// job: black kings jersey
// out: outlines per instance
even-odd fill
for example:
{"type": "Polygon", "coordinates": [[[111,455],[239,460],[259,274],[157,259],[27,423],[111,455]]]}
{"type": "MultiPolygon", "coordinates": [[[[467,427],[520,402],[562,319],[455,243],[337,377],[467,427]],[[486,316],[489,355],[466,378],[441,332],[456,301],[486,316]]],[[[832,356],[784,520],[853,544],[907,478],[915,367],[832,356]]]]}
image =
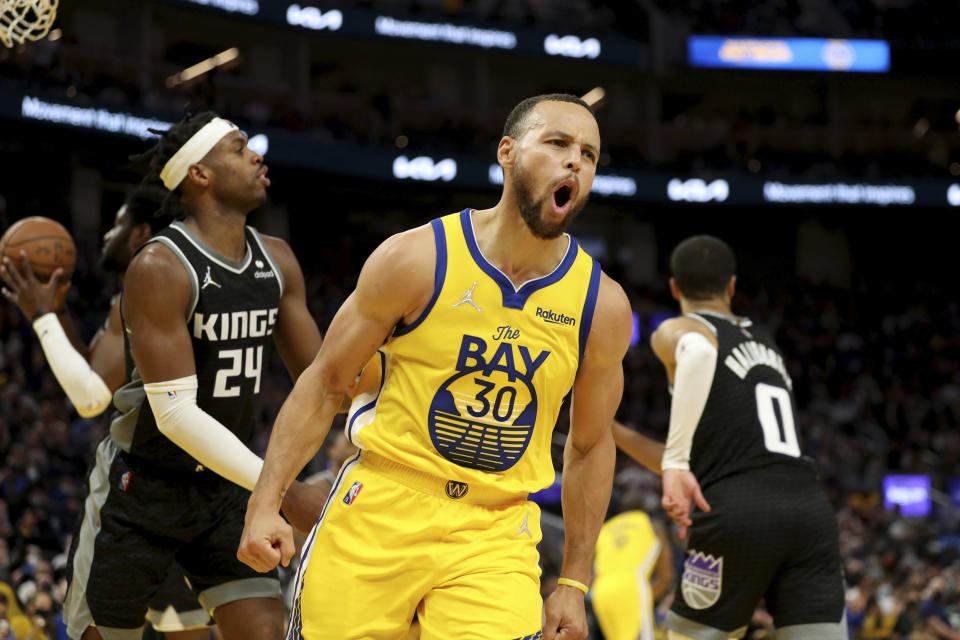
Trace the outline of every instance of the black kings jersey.
{"type": "Polygon", "coordinates": [[[794,465],[809,471],[810,467],[801,457],[792,382],[779,349],[764,330],[756,327],[747,318],[735,318],[707,312],[686,315],[701,322],[709,328],[718,341],[718,360],[709,396],[694,436],[690,456],[690,467],[703,489],[717,480],[736,473],[773,465],[794,465]]]}
{"type": "MultiPolygon", "coordinates": [[[[188,273],[192,288],[192,301],[186,312],[186,323],[191,339],[198,384],[197,405],[230,430],[248,446],[253,440],[264,363],[268,361],[273,330],[284,285],[282,273],[257,232],[251,227],[246,228],[246,253],[240,264],[227,259],[202,244],[182,222],[175,222],[148,241],[165,244],[179,259],[188,273]]],[[[130,455],[147,460],[153,465],[176,470],[197,470],[199,463],[160,432],[146,397],[140,375],[133,361],[125,324],[124,333],[128,362],[128,382],[115,393],[114,402],[117,409],[111,423],[110,434],[120,447],[130,455]]]]}

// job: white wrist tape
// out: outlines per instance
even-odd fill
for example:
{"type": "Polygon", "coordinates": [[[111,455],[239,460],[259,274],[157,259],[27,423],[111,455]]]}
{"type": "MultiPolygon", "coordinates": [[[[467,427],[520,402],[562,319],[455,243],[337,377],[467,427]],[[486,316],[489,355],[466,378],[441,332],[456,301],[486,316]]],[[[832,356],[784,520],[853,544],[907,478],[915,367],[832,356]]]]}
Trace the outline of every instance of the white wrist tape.
{"type": "Polygon", "coordinates": [[[677,364],[674,376],[674,387],[670,413],[669,432],[662,461],[662,470],[675,469],[689,470],[690,453],[694,435],[710,393],[718,356],[717,348],[702,334],[695,332],[690,332],[683,335],[677,343],[675,354],[677,364]]]}
{"type": "Polygon", "coordinates": [[[81,417],[90,417],[100,414],[112,401],[112,393],[98,374],[92,370],[89,364],[70,342],[54,312],[43,315],[32,324],[38,337],[45,356],[55,377],[81,417]]]}
{"type": "Polygon", "coordinates": [[[221,476],[249,490],[253,490],[263,465],[263,460],[249,449],[237,436],[207,413],[196,405],[198,383],[196,374],[186,377],[163,382],[144,384],[145,391],[159,430],[172,441],[192,456],[201,464],[221,476]]]}

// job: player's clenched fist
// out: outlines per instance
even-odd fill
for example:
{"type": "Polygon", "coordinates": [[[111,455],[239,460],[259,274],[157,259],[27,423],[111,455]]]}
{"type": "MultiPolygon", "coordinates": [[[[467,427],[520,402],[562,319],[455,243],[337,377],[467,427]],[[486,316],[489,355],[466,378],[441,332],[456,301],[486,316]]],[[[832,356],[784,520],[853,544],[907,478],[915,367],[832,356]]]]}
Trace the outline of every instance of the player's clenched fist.
{"type": "Polygon", "coordinates": [[[571,587],[559,586],[545,602],[545,622],[543,630],[543,640],[583,640],[587,637],[588,631],[584,603],[584,594],[571,587]]]}
{"type": "Polygon", "coordinates": [[[251,503],[248,508],[240,544],[237,554],[238,559],[255,570],[262,573],[272,570],[279,564],[287,566],[295,550],[291,527],[276,511],[265,509],[258,509],[251,503]]]}

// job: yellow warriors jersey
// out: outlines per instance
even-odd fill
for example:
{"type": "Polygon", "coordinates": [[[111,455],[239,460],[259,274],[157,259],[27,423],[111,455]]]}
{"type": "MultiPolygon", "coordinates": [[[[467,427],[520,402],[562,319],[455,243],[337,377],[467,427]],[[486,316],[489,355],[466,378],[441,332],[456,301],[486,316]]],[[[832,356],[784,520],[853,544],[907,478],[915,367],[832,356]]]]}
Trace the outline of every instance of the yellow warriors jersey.
{"type": "Polygon", "coordinates": [[[654,619],[654,604],[650,578],[661,551],[661,544],[647,515],[640,511],[628,511],[606,521],[601,528],[595,551],[594,576],[592,587],[593,608],[604,637],[610,640],[652,640],[656,637],[654,619]]]}
{"type": "Polygon", "coordinates": [[[610,574],[623,573],[635,574],[642,568],[641,577],[648,579],[654,569],[660,550],[660,542],[647,514],[641,511],[627,511],[607,520],[601,527],[595,551],[594,573],[595,581],[600,581],[610,574]]]}
{"type": "Polygon", "coordinates": [[[486,486],[510,496],[522,496],[550,485],[555,477],[551,457],[551,437],[563,398],[572,388],[591,325],[601,273],[599,266],[570,235],[567,253],[552,273],[517,286],[482,256],[474,234],[470,209],[431,221],[437,252],[433,295],[424,312],[412,323],[397,329],[371,363],[382,371],[379,386],[356,397],[345,428],[350,441],[364,450],[425,473],[448,480],[465,492],[472,486],[486,486]]]}

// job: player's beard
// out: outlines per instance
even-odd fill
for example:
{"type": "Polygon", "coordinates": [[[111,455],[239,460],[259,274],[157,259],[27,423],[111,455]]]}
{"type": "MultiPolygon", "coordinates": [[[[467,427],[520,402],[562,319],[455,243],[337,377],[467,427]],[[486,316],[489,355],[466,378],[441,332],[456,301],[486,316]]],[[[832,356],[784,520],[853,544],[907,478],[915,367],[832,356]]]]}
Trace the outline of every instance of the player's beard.
{"type": "Polygon", "coordinates": [[[517,206],[522,218],[533,235],[538,238],[547,240],[556,238],[563,234],[586,203],[587,197],[572,203],[570,209],[560,222],[553,224],[546,222],[542,214],[545,203],[554,196],[552,187],[542,198],[534,200],[534,189],[532,176],[526,170],[523,164],[518,160],[511,175],[511,183],[514,193],[517,206]]]}

